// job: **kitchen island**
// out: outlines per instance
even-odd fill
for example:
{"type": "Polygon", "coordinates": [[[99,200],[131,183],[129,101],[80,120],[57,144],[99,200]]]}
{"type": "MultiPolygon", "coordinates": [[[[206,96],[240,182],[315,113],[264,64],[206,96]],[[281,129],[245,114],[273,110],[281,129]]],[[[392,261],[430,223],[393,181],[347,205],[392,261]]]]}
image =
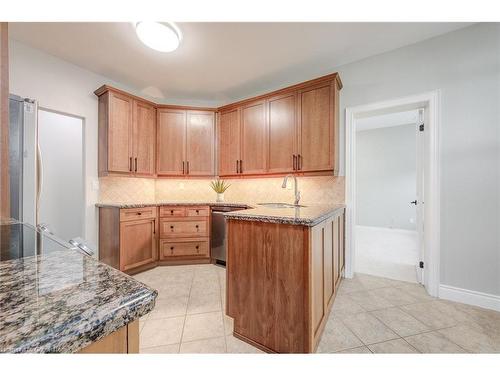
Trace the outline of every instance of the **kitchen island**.
{"type": "Polygon", "coordinates": [[[10,229],[2,224],[2,257],[0,263],[0,352],[5,353],[128,353],[139,352],[139,336],[138,319],[149,312],[154,308],[157,291],[75,249],[55,249],[45,252],[36,251],[30,254],[15,254],[10,259],[6,256],[17,251],[9,237],[16,237],[10,229]]]}
{"type": "Polygon", "coordinates": [[[315,351],[340,284],[345,261],[344,238],[344,205],[321,205],[305,207],[289,208],[273,208],[261,207],[225,214],[228,227],[227,270],[227,314],[234,319],[234,336],[268,352],[283,353],[311,353],[315,351]]]}

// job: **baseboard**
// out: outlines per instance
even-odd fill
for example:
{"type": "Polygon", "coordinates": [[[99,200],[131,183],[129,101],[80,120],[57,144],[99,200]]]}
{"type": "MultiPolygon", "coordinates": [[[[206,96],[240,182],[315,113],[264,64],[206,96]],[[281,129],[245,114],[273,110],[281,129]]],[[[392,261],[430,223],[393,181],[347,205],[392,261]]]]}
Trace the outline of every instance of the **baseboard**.
{"type": "Polygon", "coordinates": [[[479,292],[455,287],[441,284],[439,288],[439,298],[476,306],[497,311],[500,311],[500,296],[496,295],[479,292]]]}

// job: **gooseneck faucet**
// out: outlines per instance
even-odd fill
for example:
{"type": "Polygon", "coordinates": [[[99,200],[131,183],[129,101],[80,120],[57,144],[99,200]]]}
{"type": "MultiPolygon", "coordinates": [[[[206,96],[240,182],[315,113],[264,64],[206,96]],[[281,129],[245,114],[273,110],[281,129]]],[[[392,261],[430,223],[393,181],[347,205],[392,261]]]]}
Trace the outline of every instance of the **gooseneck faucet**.
{"type": "Polygon", "coordinates": [[[295,196],[294,205],[298,205],[301,197],[300,195],[300,191],[298,191],[298,184],[296,176],[294,174],[293,176],[289,174],[290,175],[286,175],[284,179],[282,184],[282,188],[285,189],[287,186],[287,182],[289,177],[293,177],[294,181],[294,194],[295,196]]]}

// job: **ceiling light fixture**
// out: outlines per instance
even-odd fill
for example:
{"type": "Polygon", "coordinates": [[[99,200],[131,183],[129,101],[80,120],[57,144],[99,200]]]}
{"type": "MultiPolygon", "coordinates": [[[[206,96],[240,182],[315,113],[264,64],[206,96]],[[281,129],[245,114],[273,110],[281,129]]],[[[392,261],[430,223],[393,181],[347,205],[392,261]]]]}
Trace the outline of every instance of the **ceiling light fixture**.
{"type": "Polygon", "coordinates": [[[171,52],[177,49],[182,38],[181,32],[174,23],[166,22],[167,23],[155,22],[136,22],[135,27],[136,33],[139,39],[147,46],[155,50],[162,52],[171,52]]]}

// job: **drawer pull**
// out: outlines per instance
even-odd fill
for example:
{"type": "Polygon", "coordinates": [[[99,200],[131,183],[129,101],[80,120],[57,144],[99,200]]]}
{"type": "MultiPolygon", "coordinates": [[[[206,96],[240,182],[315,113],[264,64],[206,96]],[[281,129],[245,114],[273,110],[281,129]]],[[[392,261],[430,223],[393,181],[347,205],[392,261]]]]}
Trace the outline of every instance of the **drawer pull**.
{"type": "Polygon", "coordinates": [[[173,232],[174,227],[172,224],[170,227],[170,228],[173,232]]]}
{"type": "Polygon", "coordinates": [[[142,215],[142,212],[137,212],[137,215],[142,215]]]}
{"type": "Polygon", "coordinates": [[[199,210],[197,208],[196,213],[199,214],[199,210]]]}
{"type": "Polygon", "coordinates": [[[195,245],[197,246],[194,248],[199,249],[199,245],[195,245]]]}
{"type": "Polygon", "coordinates": [[[171,215],[173,215],[174,211],[172,210],[170,210],[171,215]]]}
{"type": "Polygon", "coordinates": [[[172,250],[175,248],[172,246],[169,248],[172,250]]]}

